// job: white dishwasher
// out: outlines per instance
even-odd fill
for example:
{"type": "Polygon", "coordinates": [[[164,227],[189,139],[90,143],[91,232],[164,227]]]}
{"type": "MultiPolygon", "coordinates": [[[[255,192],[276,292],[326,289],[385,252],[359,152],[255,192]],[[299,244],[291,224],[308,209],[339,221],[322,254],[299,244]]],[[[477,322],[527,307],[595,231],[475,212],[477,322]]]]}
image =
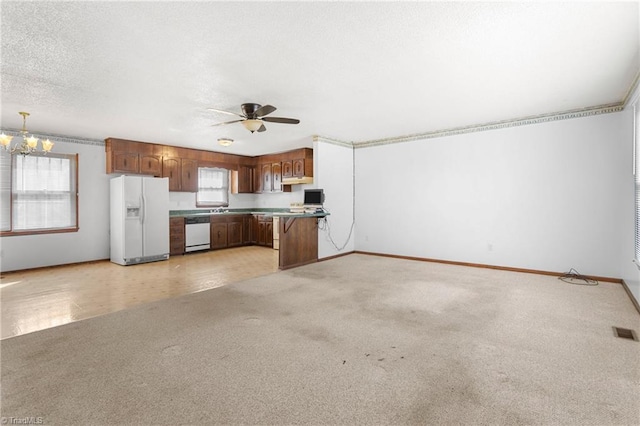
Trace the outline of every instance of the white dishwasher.
{"type": "Polygon", "coordinates": [[[185,218],[185,252],[189,252],[203,250],[210,250],[210,217],[208,216],[194,216],[185,218]]]}

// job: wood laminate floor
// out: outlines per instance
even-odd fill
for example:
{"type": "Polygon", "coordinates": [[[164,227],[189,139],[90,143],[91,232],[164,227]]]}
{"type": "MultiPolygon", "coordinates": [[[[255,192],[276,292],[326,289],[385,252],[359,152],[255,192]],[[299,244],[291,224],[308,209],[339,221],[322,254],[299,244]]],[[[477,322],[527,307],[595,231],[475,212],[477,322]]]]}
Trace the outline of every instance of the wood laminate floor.
{"type": "Polygon", "coordinates": [[[172,257],[166,261],[130,266],[122,266],[106,261],[4,273],[0,279],[1,339],[32,332],[125,309],[140,304],[213,288],[278,271],[278,250],[256,246],[248,246],[172,257]]]}

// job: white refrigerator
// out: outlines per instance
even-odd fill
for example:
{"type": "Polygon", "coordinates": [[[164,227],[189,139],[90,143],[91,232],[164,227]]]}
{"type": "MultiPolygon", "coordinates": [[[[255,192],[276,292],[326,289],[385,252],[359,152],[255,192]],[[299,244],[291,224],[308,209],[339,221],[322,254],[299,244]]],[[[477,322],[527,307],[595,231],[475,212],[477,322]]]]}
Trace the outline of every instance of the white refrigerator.
{"type": "Polygon", "coordinates": [[[136,176],[121,176],[110,180],[110,240],[111,244],[110,253],[110,258],[112,262],[122,265],[129,265],[168,259],[170,242],[169,231],[169,193],[168,178],[159,178],[136,176]]]}

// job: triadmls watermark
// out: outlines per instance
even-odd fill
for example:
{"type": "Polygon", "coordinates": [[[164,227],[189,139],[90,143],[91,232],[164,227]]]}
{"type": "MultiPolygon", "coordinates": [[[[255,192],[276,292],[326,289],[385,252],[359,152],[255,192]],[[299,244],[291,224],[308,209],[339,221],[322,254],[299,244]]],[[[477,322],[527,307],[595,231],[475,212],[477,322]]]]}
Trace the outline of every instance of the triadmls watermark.
{"type": "Polygon", "coordinates": [[[39,416],[27,416],[23,417],[0,417],[0,423],[3,425],[39,425],[44,424],[44,418],[39,416]]]}

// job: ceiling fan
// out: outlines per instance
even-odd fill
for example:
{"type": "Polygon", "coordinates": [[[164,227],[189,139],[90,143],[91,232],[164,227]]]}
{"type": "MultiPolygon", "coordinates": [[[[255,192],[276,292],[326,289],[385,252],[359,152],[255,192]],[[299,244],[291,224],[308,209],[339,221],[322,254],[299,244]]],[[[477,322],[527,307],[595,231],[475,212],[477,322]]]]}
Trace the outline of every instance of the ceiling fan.
{"type": "Polygon", "coordinates": [[[269,105],[262,105],[254,103],[243,103],[241,106],[242,114],[211,108],[207,109],[217,112],[238,116],[242,118],[241,119],[215,124],[211,126],[217,126],[240,122],[241,122],[244,127],[252,133],[256,132],[263,132],[267,130],[263,122],[269,122],[289,124],[298,124],[300,120],[291,118],[277,117],[264,117],[267,115],[275,111],[276,107],[269,105]]]}

